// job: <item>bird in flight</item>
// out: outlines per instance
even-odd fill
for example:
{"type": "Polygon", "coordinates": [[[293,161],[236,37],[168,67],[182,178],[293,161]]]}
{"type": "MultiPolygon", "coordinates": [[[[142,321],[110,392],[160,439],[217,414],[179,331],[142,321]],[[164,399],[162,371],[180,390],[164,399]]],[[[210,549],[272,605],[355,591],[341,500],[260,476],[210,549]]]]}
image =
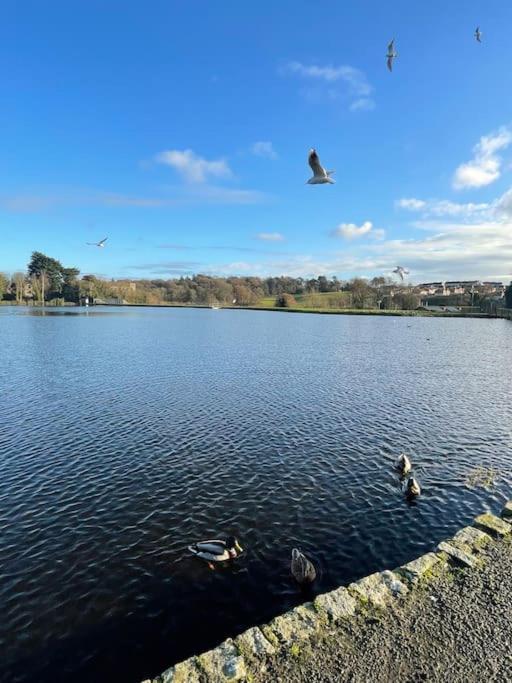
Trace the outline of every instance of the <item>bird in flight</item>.
{"type": "Polygon", "coordinates": [[[101,248],[103,248],[105,245],[106,240],[107,242],[108,237],[107,237],[95,243],[91,243],[87,242],[86,244],[88,245],[95,246],[101,248]]]}
{"type": "Polygon", "coordinates": [[[479,28],[480,27],[477,27],[474,36],[475,34],[476,41],[480,43],[482,42],[481,39],[482,34],[479,28]]]}
{"type": "Polygon", "coordinates": [[[398,274],[402,281],[404,280],[404,275],[407,275],[411,272],[405,268],[401,266],[396,266],[396,268],[391,272],[398,274]]]}
{"type": "Polygon", "coordinates": [[[387,53],[387,66],[390,72],[392,72],[392,69],[393,61],[398,55],[394,48],[394,37],[389,44],[388,46],[387,53]]]}
{"type": "Polygon", "coordinates": [[[308,162],[314,174],[307,182],[307,184],[333,184],[336,182],[330,177],[335,171],[328,171],[323,168],[320,162],[319,158],[315,149],[311,149],[309,153],[308,162]]]}

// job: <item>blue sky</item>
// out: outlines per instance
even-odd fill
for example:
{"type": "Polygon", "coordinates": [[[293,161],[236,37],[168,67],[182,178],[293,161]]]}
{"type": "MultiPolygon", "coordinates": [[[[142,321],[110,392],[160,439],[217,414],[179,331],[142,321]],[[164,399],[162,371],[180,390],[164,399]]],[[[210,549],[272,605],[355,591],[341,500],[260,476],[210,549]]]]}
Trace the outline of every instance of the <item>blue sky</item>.
{"type": "Polygon", "coordinates": [[[492,2],[366,2],[352,3],[273,0],[212,2],[68,0],[5,0],[0,14],[1,106],[0,271],[24,269],[32,250],[40,250],[83,272],[118,277],[167,277],[198,272],[221,274],[370,276],[389,273],[398,262],[410,268],[412,281],[466,277],[511,279],[512,263],[512,47],[512,4],[492,2]],[[308,186],[307,150],[314,145],[325,167],[335,169],[335,186],[308,186]],[[386,44],[395,36],[398,55],[392,75],[385,69],[386,44]],[[85,245],[108,236],[105,250],[85,245]],[[480,45],[473,36],[477,24],[484,34],[480,45]]]}

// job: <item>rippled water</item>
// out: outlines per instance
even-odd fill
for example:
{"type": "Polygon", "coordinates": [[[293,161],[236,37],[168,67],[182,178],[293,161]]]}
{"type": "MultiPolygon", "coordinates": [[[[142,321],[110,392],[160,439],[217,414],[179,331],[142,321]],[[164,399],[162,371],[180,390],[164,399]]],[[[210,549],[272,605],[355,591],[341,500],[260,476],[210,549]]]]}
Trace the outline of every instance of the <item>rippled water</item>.
{"type": "Polygon", "coordinates": [[[315,560],[321,574],[313,590],[322,592],[378,569],[396,566],[429,548],[487,507],[497,510],[511,492],[512,444],[511,322],[499,320],[400,318],[303,315],[224,310],[160,309],[94,309],[94,315],[30,315],[28,309],[0,308],[0,381],[2,400],[0,428],[0,679],[7,681],[137,681],[305,600],[289,578],[289,551],[296,544],[315,560]],[[247,552],[231,568],[213,572],[186,552],[187,543],[226,532],[236,532],[247,552]],[[415,505],[406,503],[391,465],[402,449],[411,455],[424,492],[415,505]],[[465,486],[466,475],[479,465],[497,469],[496,485],[490,490],[465,486]]]}

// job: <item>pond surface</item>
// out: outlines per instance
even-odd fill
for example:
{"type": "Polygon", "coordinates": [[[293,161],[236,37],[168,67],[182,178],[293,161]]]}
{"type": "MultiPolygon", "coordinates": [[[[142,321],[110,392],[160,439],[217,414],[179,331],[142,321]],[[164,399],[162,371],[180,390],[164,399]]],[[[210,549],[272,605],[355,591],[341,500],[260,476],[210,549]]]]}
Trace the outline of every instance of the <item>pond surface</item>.
{"type": "Polygon", "coordinates": [[[0,307],[0,382],[2,401],[0,428],[0,679],[10,681],[136,682],[306,600],[288,576],[291,547],[298,546],[312,558],[320,571],[313,592],[323,592],[377,570],[392,568],[428,550],[488,507],[496,512],[511,494],[512,444],[512,323],[501,320],[304,315],[230,310],[96,308],[93,315],[31,315],[23,308],[0,307]],[[229,568],[213,571],[186,552],[189,542],[234,532],[247,552],[229,568]],[[392,464],[402,450],[409,454],[424,492],[416,504],[407,504],[392,464]],[[494,482],[488,489],[478,485],[475,468],[493,468],[494,482]]]}

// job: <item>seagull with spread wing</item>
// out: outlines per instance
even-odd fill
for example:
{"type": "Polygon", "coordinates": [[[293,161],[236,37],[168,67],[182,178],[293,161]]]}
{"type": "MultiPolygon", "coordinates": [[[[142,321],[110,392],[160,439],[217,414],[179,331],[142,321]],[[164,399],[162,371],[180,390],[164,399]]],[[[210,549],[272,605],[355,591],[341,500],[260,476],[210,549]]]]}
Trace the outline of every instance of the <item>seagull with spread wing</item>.
{"type": "Polygon", "coordinates": [[[398,55],[394,48],[394,37],[389,44],[388,46],[387,53],[387,66],[390,72],[392,72],[392,69],[393,61],[398,55]]]}
{"type": "Polygon", "coordinates": [[[476,41],[480,43],[482,42],[481,39],[482,34],[479,28],[480,27],[477,27],[474,36],[475,34],[476,41]]]}
{"type": "Polygon", "coordinates": [[[392,272],[398,274],[402,281],[404,280],[404,275],[407,275],[411,272],[405,268],[401,266],[397,266],[392,272]]]}
{"type": "Polygon", "coordinates": [[[307,184],[333,184],[336,182],[330,177],[335,171],[327,171],[321,164],[317,153],[315,149],[311,149],[309,153],[308,162],[314,174],[307,182],[307,184]]]}
{"type": "Polygon", "coordinates": [[[105,244],[106,240],[107,242],[108,237],[105,238],[96,243],[91,243],[87,242],[86,244],[91,246],[95,246],[100,248],[104,248],[105,244]]]}

